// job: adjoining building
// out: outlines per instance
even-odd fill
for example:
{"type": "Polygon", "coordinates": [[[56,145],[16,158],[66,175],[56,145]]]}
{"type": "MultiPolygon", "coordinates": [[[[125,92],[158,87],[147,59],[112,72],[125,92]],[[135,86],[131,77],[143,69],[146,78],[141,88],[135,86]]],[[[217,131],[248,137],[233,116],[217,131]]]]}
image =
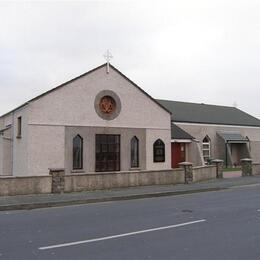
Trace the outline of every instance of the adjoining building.
{"type": "Polygon", "coordinates": [[[159,103],[172,112],[171,120],[173,125],[172,130],[172,154],[179,159],[181,151],[176,146],[181,144],[184,148],[186,157],[178,161],[184,160],[193,162],[194,165],[201,165],[208,164],[213,158],[223,159],[226,166],[235,166],[240,165],[240,159],[245,158],[251,158],[255,161],[260,161],[260,120],[234,107],[222,106],[163,100],[157,100],[159,103]],[[182,129],[184,132],[176,131],[176,126],[182,129]]]}
{"type": "Polygon", "coordinates": [[[65,174],[143,170],[163,170],[178,167],[178,163],[182,161],[190,161],[197,165],[203,165],[213,158],[225,159],[227,165],[238,165],[241,157],[252,157],[254,161],[259,161],[260,143],[260,124],[259,120],[235,108],[154,99],[113,66],[106,63],[45,93],[32,99],[24,104],[0,117],[0,175],[27,176],[47,175],[50,168],[65,168],[65,174]]]}

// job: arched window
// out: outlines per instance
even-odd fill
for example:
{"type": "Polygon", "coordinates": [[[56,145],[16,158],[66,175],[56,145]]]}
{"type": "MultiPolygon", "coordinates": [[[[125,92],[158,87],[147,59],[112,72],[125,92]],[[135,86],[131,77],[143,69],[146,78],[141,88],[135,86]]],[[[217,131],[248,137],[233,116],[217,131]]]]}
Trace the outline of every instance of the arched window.
{"type": "Polygon", "coordinates": [[[73,138],[73,169],[83,169],[83,138],[79,135],[78,135],[73,138]]]}
{"type": "Polygon", "coordinates": [[[165,162],[165,146],[164,142],[160,139],[158,139],[154,142],[153,146],[154,160],[154,162],[165,162]]]}
{"type": "Polygon", "coordinates": [[[137,137],[135,135],[131,140],[131,168],[139,167],[139,141],[137,137]]]}
{"type": "Polygon", "coordinates": [[[202,149],[204,161],[206,163],[208,163],[210,158],[211,158],[210,145],[210,138],[207,136],[205,136],[202,142],[202,149]]]}

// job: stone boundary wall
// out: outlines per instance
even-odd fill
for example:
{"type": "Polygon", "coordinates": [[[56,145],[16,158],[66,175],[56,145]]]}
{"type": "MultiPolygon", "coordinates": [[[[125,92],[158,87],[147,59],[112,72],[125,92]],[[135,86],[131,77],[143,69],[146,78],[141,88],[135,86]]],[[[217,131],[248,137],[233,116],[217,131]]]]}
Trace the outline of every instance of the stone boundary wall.
{"type": "Polygon", "coordinates": [[[193,182],[197,182],[205,180],[216,179],[216,166],[211,165],[209,166],[205,166],[193,167],[193,182]]]}
{"type": "MultiPolygon", "coordinates": [[[[49,176],[30,176],[26,177],[0,176],[0,196],[10,196],[17,195],[38,194],[87,191],[138,186],[153,185],[160,185],[181,184],[185,183],[185,178],[184,169],[180,168],[179,169],[175,169],[156,171],[140,171],[118,172],[103,173],[77,174],[64,175],[64,170],[60,169],[55,169],[49,176]]],[[[216,167],[214,166],[193,167],[194,182],[216,178],[216,167]]]]}
{"type": "Polygon", "coordinates": [[[81,174],[77,174],[65,175],[65,192],[71,192],[86,191],[107,189],[129,187],[151,185],[158,185],[175,184],[179,184],[184,183],[184,171],[181,169],[176,169],[172,170],[150,171],[142,171],[120,172],[103,173],[81,174]]]}
{"type": "Polygon", "coordinates": [[[52,177],[50,176],[43,176],[21,177],[14,177],[10,176],[6,177],[6,176],[2,177],[1,175],[0,180],[0,196],[6,196],[21,195],[34,194],[38,194],[51,193],[52,189],[52,177]]]}
{"type": "Polygon", "coordinates": [[[255,175],[260,175],[260,163],[252,163],[252,174],[255,175]]]}

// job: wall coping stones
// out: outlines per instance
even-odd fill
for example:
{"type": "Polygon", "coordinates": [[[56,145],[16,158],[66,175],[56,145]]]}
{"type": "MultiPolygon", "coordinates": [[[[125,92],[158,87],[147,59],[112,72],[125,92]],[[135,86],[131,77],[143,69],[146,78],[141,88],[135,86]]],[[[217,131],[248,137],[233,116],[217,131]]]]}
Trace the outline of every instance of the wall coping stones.
{"type": "Polygon", "coordinates": [[[22,179],[37,178],[49,178],[52,176],[48,175],[38,175],[22,176],[14,176],[6,175],[2,175],[1,174],[0,179],[22,179]]]}
{"type": "Polygon", "coordinates": [[[190,166],[194,165],[190,162],[182,162],[177,165],[181,166],[190,166]]]}
{"type": "Polygon", "coordinates": [[[219,163],[224,162],[224,160],[218,159],[214,159],[210,162],[215,163],[219,163]]]}
{"type": "Polygon", "coordinates": [[[179,168],[173,168],[175,169],[170,168],[172,169],[155,170],[137,170],[125,171],[121,171],[103,172],[95,172],[83,173],[79,172],[67,174],[64,176],[78,176],[85,175],[90,176],[103,175],[120,174],[125,174],[142,173],[146,173],[163,172],[173,172],[183,171],[183,169],[179,168]]]}
{"type": "Polygon", "coordinates": [[[58,172],[65,171],[65,169],[63,168],[49,168],[49,172],[51,173],[52,172],[58,172]]]}
{"type": "Polygon", "coordinates": [[[244,158],[239,161],[243,162],[250,162],[254,161],[250,158],[244,158]]]}
{"type": "Polygon", "coordinates": [[[216,166],[214,165],[206,165],[204,166],[197,166],[193,167],[193,169],[197,169],[208,168],[212,168],[216,166]]]}

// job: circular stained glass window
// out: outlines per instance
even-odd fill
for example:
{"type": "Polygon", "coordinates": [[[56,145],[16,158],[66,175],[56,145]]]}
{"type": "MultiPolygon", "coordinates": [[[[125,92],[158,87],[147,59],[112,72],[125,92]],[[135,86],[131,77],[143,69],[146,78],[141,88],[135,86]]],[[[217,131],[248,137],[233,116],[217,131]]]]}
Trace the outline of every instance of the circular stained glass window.
{"type": "Polygon", "coordinates": [[[121,109],[121,102],[119,96],[114,92],[110,90],[103,90],[96,95],[94,105],[96,113],[103,119],[106,120],[112,120],[116,118],[120,113],[121,109]]]}
{"type": "Polygon", "coordinates": [[[110,96],[103,96],[100,101],[99,106],[101,112],[106,114],[110,114],[114,112],[116,108],[116,103],[114,99],[110,96]]]}

